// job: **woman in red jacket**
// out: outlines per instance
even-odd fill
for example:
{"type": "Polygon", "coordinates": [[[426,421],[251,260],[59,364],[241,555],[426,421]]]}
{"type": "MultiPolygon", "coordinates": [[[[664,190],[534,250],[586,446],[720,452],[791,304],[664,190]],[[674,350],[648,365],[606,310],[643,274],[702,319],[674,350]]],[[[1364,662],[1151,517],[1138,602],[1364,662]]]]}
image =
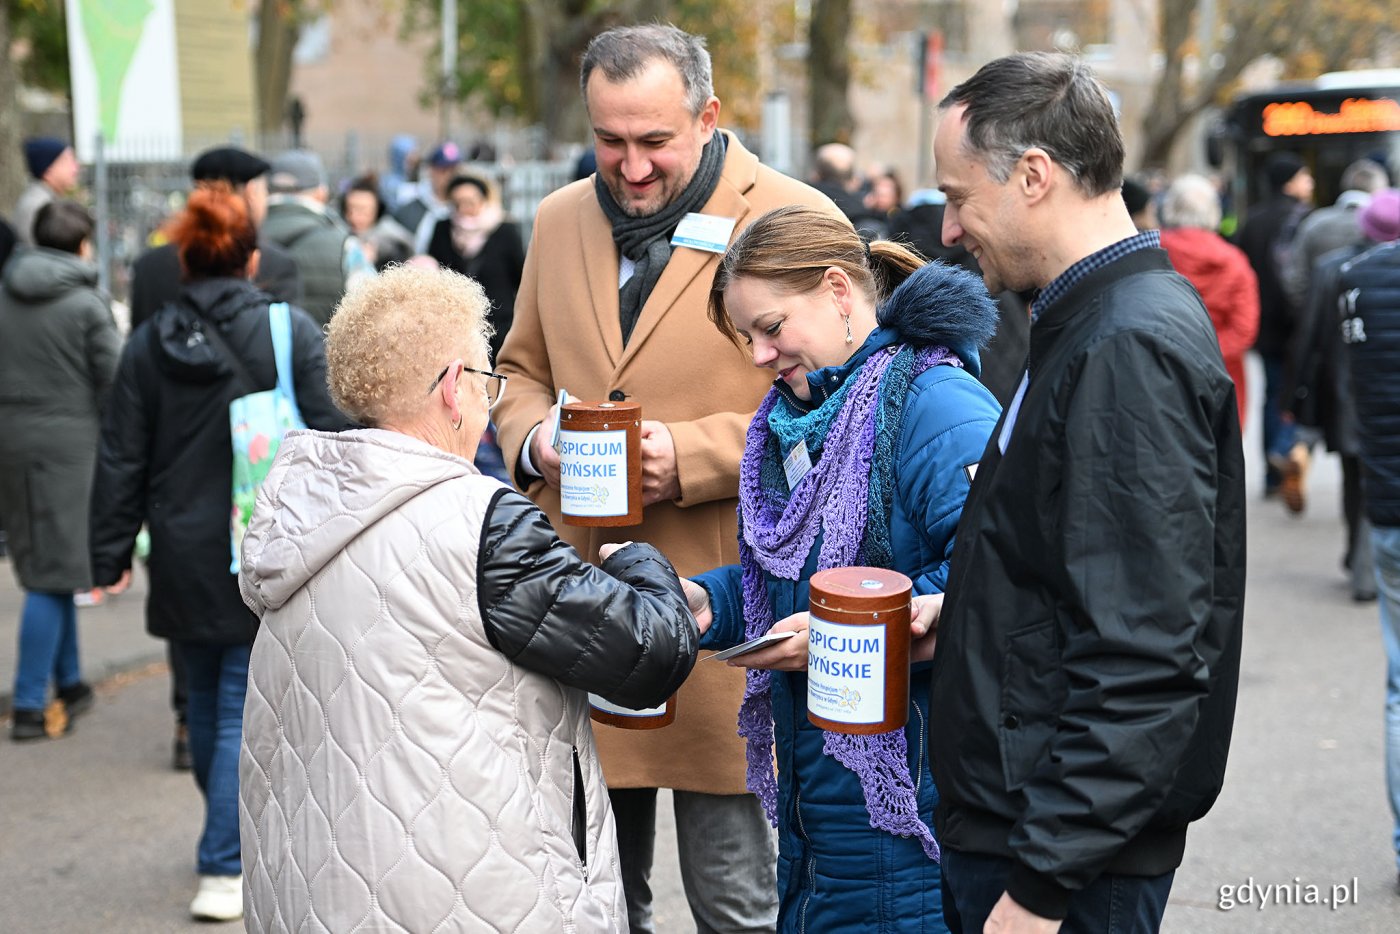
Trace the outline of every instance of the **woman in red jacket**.
{"type": "Polygon", "coordinates": [[[1161,243],[1177,271],[1191,282],[1200,294],[1212,321],[1227,370],[1235,384],[1241,427],[1243,431],[1246,409],[1244,354],[1253,345],[1258,330],[1260,309],[1257,278],[1245,254],[1216,233],[1222,217],[1217,191],[1209,180],[1199,175],[1184,175],[1175,181],[1166,192],[1160,210],[1162,226],[1161,243]]]}

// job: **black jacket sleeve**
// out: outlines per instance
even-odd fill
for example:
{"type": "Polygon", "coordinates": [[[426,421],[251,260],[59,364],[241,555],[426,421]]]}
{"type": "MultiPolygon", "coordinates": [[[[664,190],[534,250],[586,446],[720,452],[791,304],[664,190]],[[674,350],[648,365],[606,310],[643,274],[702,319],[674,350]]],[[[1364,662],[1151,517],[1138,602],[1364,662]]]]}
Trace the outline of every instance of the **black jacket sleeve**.
{"type": "Polygon", "coordinates": [[[116,583],[123,572],[130,568],[135,539],[147,514],[149,455],[152,431],[139,379],[142,368],[151,366],[148,347],[155,334],[153,326],[137,332],[123,350],[103,418],[91,497],[90,520],[90,547],[93,581],[96,586],[108,586],[116,583]]]}
{"type": "Polygon", "coordinates": [[[492,500],[483,525],[477,568],[479,609],[491,644],[516,664],[633,709],[655,706],[673,694],[690,674],[698,648],[698,632],[674,569],[654,547],[638,543],[620,549],[599,568],[583,560],[573,548],[558,539],[543,512],[521,494],[504,489],[492,500]]]}
{"type": "Polygon", "coordinates": [[[1214,522],[1219,492],[1213,412],[1222,410],[1224,387],[1201,376],[1199,356],[1166,336],[1150,338],[1128,333],[1109,338],[1087,353],[1068,401],[1062,449],[1064,476],[1058,512],[1065,555],[1056,590],[1064,595],[1059,631],[1068,690],[1055,737],[1022,791],[1026,804],[1008,842],[1016,860],[1006,888],[1016,902],[1045,917],[1062,917],[1068,893],[1098,875],[1124,842],[1140,833],[1163,803],[1195,730],[1212,671],[1199,648],[1211,615],[1215,575],[1214,522]]]}
{"type": "Polygon", "coordinates": [[[257,286],[278,301],[300,306],[303,301],[303,290],[300,272],[291,254],[281,246],[271,241],[261,240],[259,244],[260,258],[256,280],[257,286]]]}

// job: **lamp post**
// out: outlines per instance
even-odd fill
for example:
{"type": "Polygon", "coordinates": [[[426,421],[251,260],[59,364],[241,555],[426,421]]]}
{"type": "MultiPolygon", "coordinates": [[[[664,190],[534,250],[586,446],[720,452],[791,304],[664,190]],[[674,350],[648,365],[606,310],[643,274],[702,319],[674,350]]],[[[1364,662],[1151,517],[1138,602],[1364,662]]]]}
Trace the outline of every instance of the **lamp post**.
{"type": "Polygon", "coordinates": [[[439,120],[440,126],[439,139],[445,141],[451,137],[451,108],[455,100],[455,93],[457,85],[457,49],[458,43],[457,4],[456,0],[442,0],[441,17],[441,67],[440,108],[439,120]]]}

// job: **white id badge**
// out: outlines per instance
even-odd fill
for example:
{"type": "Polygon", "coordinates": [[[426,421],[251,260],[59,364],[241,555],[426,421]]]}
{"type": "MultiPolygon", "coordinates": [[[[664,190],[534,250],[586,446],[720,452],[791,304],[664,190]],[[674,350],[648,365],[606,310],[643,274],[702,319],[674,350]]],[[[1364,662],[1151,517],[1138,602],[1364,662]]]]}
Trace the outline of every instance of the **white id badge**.
{"type": "Polygon", "coordinates": [[[726,250],[737,219],[697,213],[688,213],[679,223],[671,240],[672,246],[681,246],[721,254],[726,250]]]}
{"type": "Polygon", "coordinates": [[[799,441],[786,457],[784,461],[784,468],[790,491],[793,490],[801,480],[812,469],[812,465],[805,440],[799,441]]]}

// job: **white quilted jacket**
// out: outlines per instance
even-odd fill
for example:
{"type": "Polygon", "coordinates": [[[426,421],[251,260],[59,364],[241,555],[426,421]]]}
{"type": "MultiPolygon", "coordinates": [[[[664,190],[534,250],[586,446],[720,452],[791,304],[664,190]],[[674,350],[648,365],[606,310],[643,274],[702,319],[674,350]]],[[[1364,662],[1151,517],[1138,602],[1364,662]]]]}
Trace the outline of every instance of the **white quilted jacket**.
{"type": "Polygon", "coordinates": [[[248,931],[347,932],[600,932],[626,930],[613,820],[594,749],[586,693],[512,663],[490,644],[478,609],[476,565],[484,512],[502,485],[478,474],[470,464],[400,434],[367,430],[338,434],[289,433],[261,492],[244,547],[241,588],[262,623],[252,654],[239,773],[246,921],[248,931]],[[586,810],[586,863],[573,837],[575,795],[582,793],[586,810]]]}

